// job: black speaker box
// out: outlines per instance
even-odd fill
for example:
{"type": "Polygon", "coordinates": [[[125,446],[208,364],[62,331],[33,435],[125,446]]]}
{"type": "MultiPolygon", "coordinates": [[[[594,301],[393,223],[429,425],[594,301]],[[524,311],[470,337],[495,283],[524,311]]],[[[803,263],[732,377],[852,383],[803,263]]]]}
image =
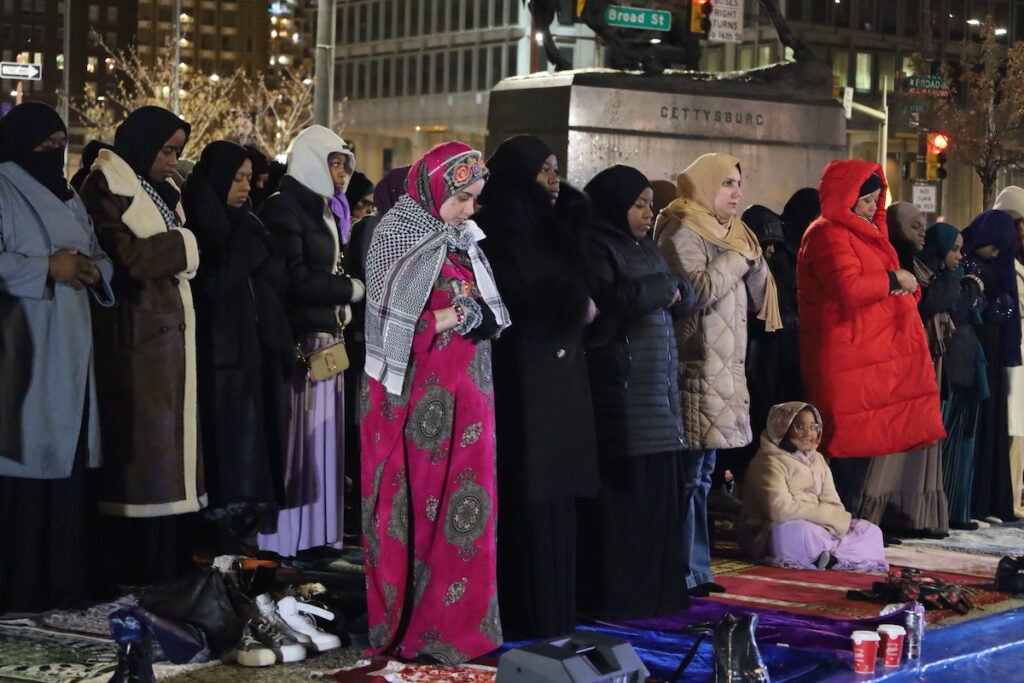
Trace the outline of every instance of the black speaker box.
{"type": "Polygon", "coordinates": [[[626,642],[599,632],[589,631],[576,631],[570,635],[530,644],[508,651],[500,659],[495,683],[644,683],[649,673],[631,645],[626,642]]]}

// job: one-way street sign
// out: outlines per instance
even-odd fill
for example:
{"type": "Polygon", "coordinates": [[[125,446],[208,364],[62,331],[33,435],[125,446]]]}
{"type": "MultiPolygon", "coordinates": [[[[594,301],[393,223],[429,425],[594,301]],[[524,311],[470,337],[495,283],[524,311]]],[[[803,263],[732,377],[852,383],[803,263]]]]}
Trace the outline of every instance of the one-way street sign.
{"type": "Polygon", "coordinates": [[[42,65],[33,63],[26,64],[14,62],[0,62],[0,78],[9,79],[36,80],[41,80],[42,70],[42,65]]]}

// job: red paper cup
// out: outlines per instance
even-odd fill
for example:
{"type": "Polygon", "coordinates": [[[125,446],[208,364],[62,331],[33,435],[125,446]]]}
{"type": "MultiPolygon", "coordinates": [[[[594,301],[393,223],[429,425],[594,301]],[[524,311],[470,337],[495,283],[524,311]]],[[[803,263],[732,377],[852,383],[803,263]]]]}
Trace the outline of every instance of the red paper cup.
{"type": "Polygon", "coordinates": [[[879,634],[873,631],[854,631],[851,637],[853,642],[854,670],[855,673],[874,673],[877,659],[880,638],[879,634]]]}
{"type": "Polygon", "coordinates": [[[879,649],[882,654],[884,666],[891,667],[900,666],[902,655],[906,633],[906,629],[902,626],[896,625],[880,625],[877,630],[880,637],[879,649]]]}

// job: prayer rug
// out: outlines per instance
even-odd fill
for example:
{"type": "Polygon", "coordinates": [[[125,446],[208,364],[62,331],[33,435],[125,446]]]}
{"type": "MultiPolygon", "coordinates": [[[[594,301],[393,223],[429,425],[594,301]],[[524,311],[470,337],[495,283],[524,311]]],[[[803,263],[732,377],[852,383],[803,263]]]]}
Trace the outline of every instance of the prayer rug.
{"type": "Polygon", "coordinates": [[[961,530],[950,530],[949,536],[943,539],[923,539],[913,538],[901,539],[904,546],[938,548],[976,554],[1001,556],[1020,554],[1024,548],[1024,521],[999,524],[994,524],[988,527],[971,531],[961,530]]]}
{"type": "Polygon", "coordinates": [[[0,625],[0,681],[30,681],[44,683],[90,683],[108,680],[117,668],[117,646],[111,639],[54,632],[28,626],[0,625]]]}
{"type": "MultiPolygon", "coordinates": [[[[992,580],[999,560],[999,556],[965,553],[935,547],[900,545],[891,545],[885,549],[886,560],[892,565],[917,568],[927,573],[942,571],[992,580]]],[[[1024,547],[1017,551],[1024,552],[1024,547]]]]}
{"type": "MultiPolygon", "coordinates": [[[[847,599],[846,594],[849,589],[870,590],[873,582],[884,580],[884,574],[843,571],[818,571],[759,566],[735,574],[717,577],[717,581],[727,589],[727,593],[710,595],[710,599],[755,610],[766,608],[801,614],[816,614],[845,619],[875,617],[884,606],[879,603],[847,599]]],[[[980,581],[978,577],[938,572],[928,573],[947,582],[968,588],[971,598],[977,606],[989,604],[1005,599],[1007,594],[992,590],[991,582],[980,581]]],[[[927,621],[934,622],[955,614],[950,610],[929,610],[926,614],[927,621]]]]}

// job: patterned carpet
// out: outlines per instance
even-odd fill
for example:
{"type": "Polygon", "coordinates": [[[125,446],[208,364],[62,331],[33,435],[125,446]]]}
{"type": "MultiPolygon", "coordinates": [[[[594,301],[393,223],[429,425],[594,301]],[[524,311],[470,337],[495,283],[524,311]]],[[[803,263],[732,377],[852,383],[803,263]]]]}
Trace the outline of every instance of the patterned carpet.
{"type": "MultiPolygon", "coordinates": [[[[729,591],[724,594],[713,594],[710,598],[721,602],[741,605],[748,608],[761,608],[781,610],[798,614],[813,614],[847,619],[877,616],[884,605],[879,603],[851,600],[845,596],[849,589],[870,590],[872,583],[883,579],[884,575],[869,573],[841,571],[815,571],[757,566],[749,569],[715,578],[729,591]]],[[[933,576],[966,588],[976,605],[989,605],[1006,599],[1009,595],[992,590],[991,582],[974,577],[937,572],[930,572],[933,576]]],[[[937,622],[956,613],[951,610],[929,610],[926,616],[928,622],[937,622]]]]}
{"type": "Polygon", "coordinates": [[[927,547],[945,549],[963,553],[1000,556],[1021,554],[1024,550],[1024,520],[999,524],[971,531],[951,530],[948,537],[944,539],[903,539],[901,544],[912,547],[927,547]]]}

